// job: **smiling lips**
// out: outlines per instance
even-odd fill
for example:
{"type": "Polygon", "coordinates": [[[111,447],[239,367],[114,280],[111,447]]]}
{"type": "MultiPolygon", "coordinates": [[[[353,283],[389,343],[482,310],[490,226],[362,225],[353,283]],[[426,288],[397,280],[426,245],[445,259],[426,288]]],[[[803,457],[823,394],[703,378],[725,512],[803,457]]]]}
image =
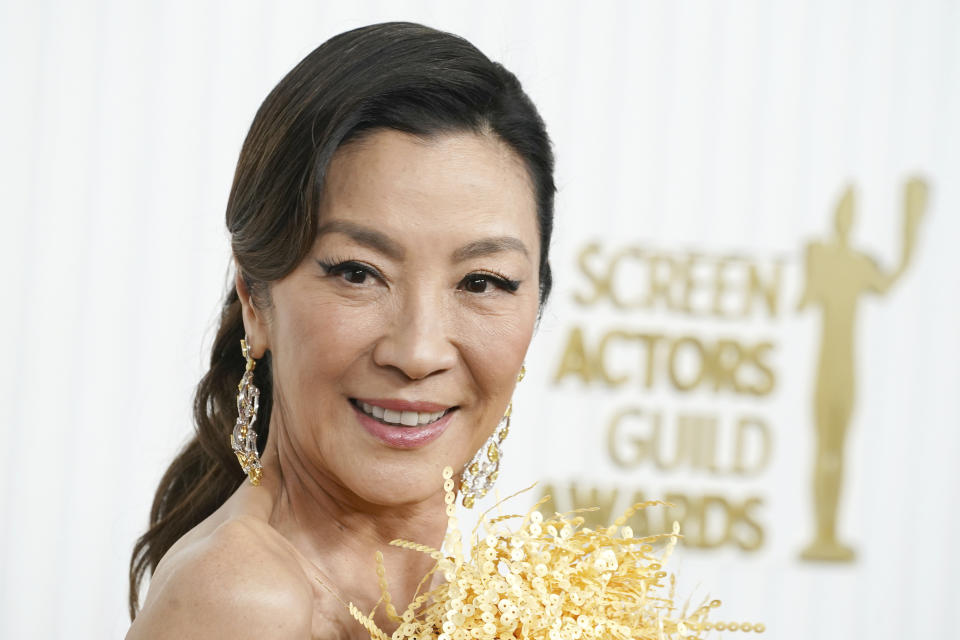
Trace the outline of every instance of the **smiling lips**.
{"type": "Polygon", "coordinates": [[[451,421],[452,415],[457,408],[434,403],[418,402],[384,399],[351,399],[350,403],[357,413],[358,420],[368,433],[392,448],[407,449],[418,448],[436,439],[444,432],[451,421]]]}
{"type": "Polygon", "coordinates": [[[370,404],[366,402],[357,401],[357,405],[367,414],[385,423],[395,425],[413,426],[424,425],[434,422],[442,417],[449,410],[446,409],[434,412],[426,412],[406,410],[401,411],[392,409],[387,409],[381,406],[370,404]]]}

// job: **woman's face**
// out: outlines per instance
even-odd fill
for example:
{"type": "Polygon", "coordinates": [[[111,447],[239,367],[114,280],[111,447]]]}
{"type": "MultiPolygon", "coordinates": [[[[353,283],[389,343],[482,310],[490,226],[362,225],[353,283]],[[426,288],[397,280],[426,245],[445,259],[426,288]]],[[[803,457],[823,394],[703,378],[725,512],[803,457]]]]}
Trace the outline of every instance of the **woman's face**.
{"type": "Polygon", "coordinates": [[[259,316],[266,346],[272,351],[276,401],[270,439],[275,438],[283,465],[292,461],[361,500],[377,505],[398,505],[422,501],[439,491],[441,469],[448,464],[460,470],[497,425],[509,402],[533,331],[538,309],[539,241],[534,193],[521,158],[495,138],[468,133],[445,134],[426,140],[384,129],[337,151],[328,170],[316,240],[306,259],[292,273],[271,287],[273,307],[259,316]]]}

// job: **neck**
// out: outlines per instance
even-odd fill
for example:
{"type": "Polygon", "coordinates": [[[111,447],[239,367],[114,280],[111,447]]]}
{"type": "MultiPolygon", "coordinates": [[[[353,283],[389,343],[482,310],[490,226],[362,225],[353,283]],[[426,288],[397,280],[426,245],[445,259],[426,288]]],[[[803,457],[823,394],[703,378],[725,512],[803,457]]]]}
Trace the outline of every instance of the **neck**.
{"type": "MultiPolygon", "coordinates": [[[[424,502],[392,506],[378,505],[362,499],[325,472],[286,450],[280,456],[272,429],[262,461],[264,469],[261,489],[270,496],[269,523],[295,547],[318,571],[318,580],[343,601],[353,603],[367,614],[381,598],[375,559],[376,551],[382,552],[392,602],[400,613],[411,601],[421,580],[435,563],[429,555],[388,545],[394,539],[408,540],[434,548],[440,548],[447,525],[443,492],[439,491],[424,502]]],[[[381,628],[390,629],[394,627],[382,613],[384,608],[381,604],[376,619],[381,628]]]]}

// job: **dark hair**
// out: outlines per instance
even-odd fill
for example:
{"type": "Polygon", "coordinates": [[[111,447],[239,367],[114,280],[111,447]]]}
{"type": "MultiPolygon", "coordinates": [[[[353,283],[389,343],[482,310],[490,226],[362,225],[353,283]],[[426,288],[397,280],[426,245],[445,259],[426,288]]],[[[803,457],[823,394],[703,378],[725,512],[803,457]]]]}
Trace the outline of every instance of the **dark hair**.
{"type": "MultiPolygon", "coordinates": [[[[258,110],[241,151],[226,211],[235,261],[257,307],[270,306],[269,284],[286,276],[302,261],[313,244],[326,170],[336,149],[378,129],[392,129],[424,137],[466,131],[499,137],[523,159],[534,190],[540,239],[539,292],[541,308],[552,288],[548,254],[553,218],[553,154],[544,123],[515,76],[460,37],[417,24],[394,22],[363,27],[335,36],[313,51],[280,81],[258,110]]],[[[198,385],[194,401],[195,435],[174,460],[161,480],[150,512],[150,527],[135,545],[131,559],[129,605],[131,619],[138,613],[139,587],[148,569],[152,572],[173,543],[224,503],[245,477],[228,443],[235,419],[236,384],[245,367],[239,344],[244,332],[237,290],[231,285],[224,304],[208,370],[198,385]]],[[[265,447],[272,404],[271,356],[268,351],[255,369],[255,383],[260,389],[258,449],[265,447]]]]}

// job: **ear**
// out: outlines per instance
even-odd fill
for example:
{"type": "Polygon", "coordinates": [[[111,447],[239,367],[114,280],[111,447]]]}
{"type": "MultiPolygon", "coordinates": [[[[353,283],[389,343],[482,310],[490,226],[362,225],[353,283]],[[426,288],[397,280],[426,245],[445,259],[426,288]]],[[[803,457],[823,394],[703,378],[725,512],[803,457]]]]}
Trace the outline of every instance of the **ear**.
{"type": "Polygon", "coordinates": [[[235,263],[235,285],[242,309],[242,316],[244,328],[252,357],[259,360],[270,347],[268,327],[264,313],[256,308],[252,300],[250,292],[241,275],[239,267],[235,263]]]}

